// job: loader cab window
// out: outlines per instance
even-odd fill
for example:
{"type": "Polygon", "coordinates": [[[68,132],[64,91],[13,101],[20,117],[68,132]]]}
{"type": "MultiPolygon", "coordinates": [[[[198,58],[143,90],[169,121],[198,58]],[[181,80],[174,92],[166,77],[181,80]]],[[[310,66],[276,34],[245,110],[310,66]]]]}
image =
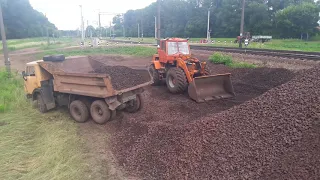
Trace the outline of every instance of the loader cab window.
{"type": "Polygon", "coordinates": [[[165,53],[166,51],[166,42],[164,41],[162,41],[161,48],[165,53]]]}
{"type": "Polygon", "coordinates": [[[177,44],[177,42],[168,42],[168,55],[170,55],[177,54],[179,52],[177,44]]]}
{"type": "Polygon", "coordinates": [[[188,43],[186,42],[168,42],[168,55],[173,55],[178,53],[182,54],[187,55],[189,54],[189,50],[188,43]]]}
{"type": "Polygon", "coordinates": [[[27,66],[26,71],[26,76],[35,76],[35,70],[34,66],[27,66]]]}
{"type": "Polygon", "coordinates": [[[188,44],[187,42],[178,42],[178,44],[179,52],[185,55],[190,54],[188,44]]]}

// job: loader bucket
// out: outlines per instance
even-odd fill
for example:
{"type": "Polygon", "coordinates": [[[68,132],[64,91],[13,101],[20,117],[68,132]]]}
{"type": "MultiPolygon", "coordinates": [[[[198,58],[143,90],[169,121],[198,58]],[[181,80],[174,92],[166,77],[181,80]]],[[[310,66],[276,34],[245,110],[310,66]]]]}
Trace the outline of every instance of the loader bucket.
{"type": "Polygon", "coordinates": [[[190,98],[196,101],[197,102],[202,102],[220,99],[229,98],[234,97],[235,95],[233,87],[230,78],[231,74],[224,74],[220,75],[208,76],[198,77],[194,78],[193,82],[189,84],[188,91],[190,98]]]}

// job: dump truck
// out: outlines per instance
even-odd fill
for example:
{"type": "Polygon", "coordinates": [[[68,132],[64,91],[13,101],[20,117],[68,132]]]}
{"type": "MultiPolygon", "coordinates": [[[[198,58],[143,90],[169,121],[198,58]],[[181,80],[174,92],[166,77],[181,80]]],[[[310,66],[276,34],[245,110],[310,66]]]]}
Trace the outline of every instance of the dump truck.
{"type": "Polygon", "coordinates": [[[191,55],[190,48],[188,40],[179,38],[168,38],[160,40],[160,45],[158,45],[158,53],[153,55],[153,58],[149,70],[153,78],[154,85],[160,85],[162,81],[166,81],[167,87],[171,93],[182,93],[188,90],[189,97],[197,102],[202,102],[219,99],[235,97],[235,95],[231,81],[231,73],[211,75],[212,73],[207,66],[206,62],[201,61],[191,55]]]}
{"type": "Polygon", "coordinates": [[[141,94],[144,90],[144,87],[153,83],[151,77],[149,77],[149,81],[131,87],[127,87],[123,89],[115,89],[113,85],[113,81],[109,74],[105,73],[105,74],[90,72],[94,67],[91,66],[101,66],[102,64],[94,60],[90,60],[86,57],[78,57],[66,59],[62,54],[58,56],[46,56],[41,60],[30,62],[26,64],[26,70],[21,73],[25,82],[24,85],[27,96],[29,98],[35,103],[41,113],[43,113],[60,106],[64,106],[68,107],[71,115],[74,120],[81,123],[86,122],[91,116],[94,121],[99,124],[103,124],[110,120],[116,116],[116,111],[125,110],[130,113],[138,112],[142,107],[142,101],[141,94]],[[75,61],[72,63],[68,62],[75,61]]]}

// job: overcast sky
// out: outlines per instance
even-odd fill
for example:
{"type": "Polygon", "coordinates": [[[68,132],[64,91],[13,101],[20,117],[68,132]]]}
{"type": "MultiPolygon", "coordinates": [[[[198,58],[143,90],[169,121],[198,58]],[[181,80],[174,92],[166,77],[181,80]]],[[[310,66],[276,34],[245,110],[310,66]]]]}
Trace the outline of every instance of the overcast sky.
{"type": "MultiPolygon", "coordinates": [[[[90,25],[97,26],[98,16],[98,12],[124,13],[128,10],[133,9],[139,9],[143,8],[156,1],[157,0],[53,0],[29,0],[33,8],[47,15],[48,19],[57,26],[58,29],[63,30],[74,30],[80,27],[81,23],[80,16],[80,9],[79,5],[83,5],[83,13],[86,25],[88,19],[90,25]]],[[[101,16],[101,26],[107,26],[112,20],[113,15],[105,15],[101,16]]]]}

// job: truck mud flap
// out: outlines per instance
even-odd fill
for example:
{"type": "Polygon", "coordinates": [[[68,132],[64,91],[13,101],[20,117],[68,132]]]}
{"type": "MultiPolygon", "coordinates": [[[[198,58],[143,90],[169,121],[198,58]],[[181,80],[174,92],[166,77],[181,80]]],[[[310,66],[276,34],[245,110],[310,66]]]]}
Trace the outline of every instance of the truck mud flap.
{"type": "Polygon", "coordinates": [[[190,98],[196,101],[197,102],[202,102],[220,99],[230,98],[235,96],[234,90],[231,81],[231,77],[230,79],[231,74],[224,74],[220,75],[208,76],[194,78],[193,82],[189,84],[188,91],[190,98]]]}
{"type": "Polygon", "coordinates": [[[47,80],[49,81],[41,81],[41,95],[44,102],[46,106],[47,110],[48,110],[52,109],[56,107],[55,100],[53,94],[53,84],[52,80],[47,80]]]}

